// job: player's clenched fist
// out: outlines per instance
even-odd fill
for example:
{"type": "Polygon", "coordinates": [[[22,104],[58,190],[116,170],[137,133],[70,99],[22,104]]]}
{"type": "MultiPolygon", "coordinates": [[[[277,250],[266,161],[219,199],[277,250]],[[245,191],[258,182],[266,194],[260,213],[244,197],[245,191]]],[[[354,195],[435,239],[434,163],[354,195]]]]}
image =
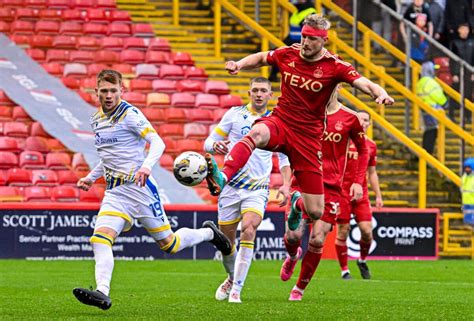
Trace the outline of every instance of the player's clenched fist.
{"type": "Polygon", "coordinates": [[[238,62],[232,61],[227,61],[225,64],[225,69],[230,73],[228,74],[234,75],[239,73],[240,68],[237,63],[238,62]]]}
{"type": "Polygon", "coordinates": [[[384,94],[379,96],[375,99],[375,102],[378,104],[392,105],[394,103],[394,99],[390,96],[388,94],[384,94]]]}
{"type": "Polygon", "coordinates": [[[93,183],[93,182],[90,178],[86,177],[82,177],[77,183],[77,187],[85,191],[88,191],[91,187],[93,183]]]}

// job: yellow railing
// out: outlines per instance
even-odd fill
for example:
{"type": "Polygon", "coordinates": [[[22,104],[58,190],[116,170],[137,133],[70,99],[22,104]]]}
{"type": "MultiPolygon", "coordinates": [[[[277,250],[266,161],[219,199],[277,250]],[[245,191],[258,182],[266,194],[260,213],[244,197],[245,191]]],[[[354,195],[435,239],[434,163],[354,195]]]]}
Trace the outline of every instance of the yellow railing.
{"type": "Polygon", "coordinates": [[[443,244],[442,248],[444,253],[450,255],[448,254],[463,256],[471,256],[474,260],[474,232],[470,230],[451,229],[450,224],[452,220],[463,220],[463,214],[459,213],[443,213],[443,244]],[[452,242],[452,239],[458,239],[461,238],[471,238],[471,248],[464,247],[460,247],[458,242],[452,242]]]}

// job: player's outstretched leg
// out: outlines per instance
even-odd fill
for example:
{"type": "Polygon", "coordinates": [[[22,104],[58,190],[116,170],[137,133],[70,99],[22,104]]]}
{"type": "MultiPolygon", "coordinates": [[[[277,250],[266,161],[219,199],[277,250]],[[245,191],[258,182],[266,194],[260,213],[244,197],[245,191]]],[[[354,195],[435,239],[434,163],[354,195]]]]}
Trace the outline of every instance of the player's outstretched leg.
{"type": "Polygon", "coordinates": [[[291,196],[291,206],[290,211],[288,215],[288,228],[292,231],[296,230],[298,227],[302,217],[302,211],[297,208],[297,203],[301,196],[300,192],[296,191],[294,191],[291,196]]]}
{"type": "Polygon", "coordinates": [[[97,290],[92,290],[81,288],[76,288],[72,290],[74,295],[81,303],[88,305],[95,306],[103,310],[106,310],[110,308],[112,304],[110,297],[97,290]]]}
{"type": "Polygon", "coordinates": [[[207,153],[205,155],[206,163],[207,161],[208,173],[206,179],[210,193],[214,196],[218,196],[221,192],[225,185],[226,181],[225,177],[219,169],[217,164],[215,160],[211,154],[207,153]]]}
{"type": "Polygon", "coordinates": [[[296,265],[298,261],[302,254],[302,248],[298,247],[296,258],[292,259],[290,255],[287,255],[287,256],[281,268],[280,275],[282,281],[286,281],[290,279],[294,271],[296,265]]]}
{"type": "Polygon", "coordinates": [[[205,228],[209,228],[213,231],[214,235],[213,239],[209,241],[218,249],[218,250],[222,252],[223,255],[227,255],[231,254],[232,250],[232,245],[230,241],[217,227],[212,221],[204,221],[202,227],[205,228]]]}
{"type": "Polygon", "coordinates": [[[215,296],[216,300],[221,301],[228,299],[233,283],[229,278],[225,278],[227,279],[220,285],[216,291],[215,296]]]}
{"type": "Polygon", "coordinates": [[[357,265],[360,271],[361,275],[363,279],[371,279],[371,276],[367,263],[364,261],[357,260],[357,265]]]}

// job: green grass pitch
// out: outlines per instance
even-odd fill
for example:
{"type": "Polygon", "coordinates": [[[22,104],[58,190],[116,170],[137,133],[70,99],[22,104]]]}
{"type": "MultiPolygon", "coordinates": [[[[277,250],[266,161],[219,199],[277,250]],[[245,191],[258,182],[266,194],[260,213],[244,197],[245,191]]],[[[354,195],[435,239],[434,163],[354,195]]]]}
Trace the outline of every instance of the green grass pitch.
{"type": "Polygon", "coordinates": [[[323,260],[316,274],[306,291],[302,302],[288,302],[289,293],[296,279],[298,267],[293,278],[286,283],[279,280],[280,261],[253,261],[242,296],[243,304],[239,305],[215,301],[214,296],[215,289],[225,278],[222,265],[216,261],[192,261],[172,260],[150,261],[116,261],[112,284],[112,309],[105,311],[80,304],[73,296],[71,290],[75,287],[88,287],[94,284],[93,261],[48,261],[0,260],[0,320],[85,320],[102,319],[125,320],[474,320],[474,262],[466,260],[416,261],[369,261],[373,280],[361,280],[355,262],[349,262],[354,279],[349,281],[340,280],[337,261],[323,260]]]}

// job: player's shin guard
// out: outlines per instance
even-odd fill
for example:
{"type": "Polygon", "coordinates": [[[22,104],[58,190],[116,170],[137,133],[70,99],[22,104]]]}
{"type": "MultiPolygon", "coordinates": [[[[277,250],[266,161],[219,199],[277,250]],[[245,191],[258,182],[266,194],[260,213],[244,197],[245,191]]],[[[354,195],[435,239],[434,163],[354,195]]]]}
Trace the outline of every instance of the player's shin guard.
{"type": "Polygon", "coordinates": [[[348,269],[348,248],[346,244],[346,240],[342,240],[338,238],[336,240],[335,247],[338,259],[341,269],[341,271],[347,271],[348,269]]]}
{"type": "Polygon", "coordinates": [[[237,254],[236,248],[234,243],[231,254],[222,256],[223,259],[222,262],[230,280],[234,281],[234,273],[235,265],[237,254]]]}
{"type": "Polygon", "coordinates": [[[360,245],[360,260],[365,261],[368,255],[372,241],[366,242],[361,239],[359,243],[360,245]]]}
{"type": "Polygon", "coordinates": [[[286,235],[284,237],[284,242],[288,255],[293,259],[295,259],[297,255],[298,249],[301,245],[301,240],[299,240],[296,242],[289,242],[286,235]]]}
{"type": "Polygon", "coordinates": [[[231,292],[240,292],[243,286],[248,273],[253,256],[254,250],[254,241],[248,241],[240,240],[240,247],[237,256],[235,266],[235,273],[233,286],[231,292]]]}
{"type": "Polygon", "coordinates": [[[322,246],[314,246],[309,243],[308,248],[306,253],[303,258],[302,263],[300,274],[296,286],[301,289],[304,290],[311,280],[318,266],[321,259],[322,253],[322,246]]]}
{"type": "Polygon", "coordinates": [[[112,249],[113,242],[113,238],[106,234],[98,232],[94,232],[93,236],[90,239],[91,244],[93,249],[95,261],[95,276],[96,280],[97,290],[104,294],[108,296],[110,289],[110,284],[112,276],[114,265],[114,261],[112,249]]]}
{"type": "Polygon", "coordinates": [[[243,137],[240,141],[236,143],[228,155],[224,164],[222,171],[229,181],[245,164],[246,164],[256,146],[255,141],[248,135],[243,137]]]}

